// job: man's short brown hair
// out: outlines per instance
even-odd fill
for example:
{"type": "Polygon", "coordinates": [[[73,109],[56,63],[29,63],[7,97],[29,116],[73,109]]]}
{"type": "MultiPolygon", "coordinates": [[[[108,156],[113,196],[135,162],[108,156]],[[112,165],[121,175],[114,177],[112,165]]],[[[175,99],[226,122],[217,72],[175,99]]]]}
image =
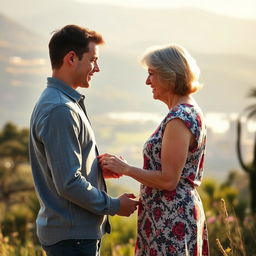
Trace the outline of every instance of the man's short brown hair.
{"type": "Polygon", "coordinates": [[[63,59],[66,54],[71,51],[74,51],[80,60],[82,57],[83,53],[90,51],[88,47],[89,42],[94,42],[97,44],[103,44],[104,42],[102,35],[92,30],[75,25],[67,25],[59,30],[55,31],[49,43],[49,52],[51,63],[52,69],[57,69],[61,67],[63,63],[63,59]]]}

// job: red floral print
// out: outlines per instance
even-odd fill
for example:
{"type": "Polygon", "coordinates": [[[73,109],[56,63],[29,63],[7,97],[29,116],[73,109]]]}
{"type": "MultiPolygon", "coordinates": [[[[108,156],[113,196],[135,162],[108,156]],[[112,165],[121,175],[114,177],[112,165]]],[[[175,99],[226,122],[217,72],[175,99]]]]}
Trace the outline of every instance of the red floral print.
{"type": "Polygon", "coordinates": [[[203,207],[199,196],[195,188],[201,184],[203,173],[204,154],[206,142],[206,130],[203,124],[201,111],[196,107],[189,104],[180,104],[171,110],[145,144],[143,149],[144,163],[144,169],[152,171],[162,169],[161,160],[161,151],[163,134],[167,123],[173,119],[178,118],[182,120],[195,137],[195,143],[189,148],[189,152],[177,186],[173,191],[162,190],[146,186],[141,184],[140,195],[140,202],[138,216],[138,229],[137,242],[135,252],[136,256],[195,256],[209,256],[208,235],[205,223],[205,217],[203,207]],[[201,239],[200,245],[196,242],[201,239]]]}
{"type": "Polygon", "coordinates": [[[151,247],[150,252],[150,256],[157,256],[158,255],[156,249],[152,249],[151,247]]]}
{"type": "Polygon", "coordinates": [[[148,169],[150,165],[149,161],[150,160],[145,157],[144,158],[144,163],[143,167],[144,169],[148,169]]]}
{"type": "Polygon", "coordinates": [[[151,195],[152,192],[152,188],[148,187],[146,187],[146,191],[144,192],[148,195],[151,195]]]}
{"type": "Polygon", "coordinates": [[[185,234],[185,224],[181,222],[177,222],[175,226],[173,226],[172,230],[173,234],[177,237],[178,240],[182,240],[185,234]]]}
{"type": "Polygon", "coordinates": [[[193,256],[198,256],[198,247],[197,242],[194,247],[194,249],[193,256]]]}
{"type": "Polygon", "coordinates": [[[170,245],[169,248],[169,252],[171,253],[175,253],[176,252],[176,248],[172,245],[170,245]]]}
{"type": "Polygon", "coordinates": [[[143,204],[142,206],[141,200],[139,200],[138,211],[138,215],[140,215],[142,213],[143,209],[143,204]]]}
{"type": "Polygon", "coordinates": [[[152,232],[151,226],[151,222],[148,218],[145,223],[144,229],[145,229],[146,236],[149,237],[150,236],[152,232]]]}
{"type": "Polygon", "coordinates": [[[203,250],[202,255],[204,256],[208,256],[209,254],[209,249],[208,240],[204,240],[203,243],[203,250]]]}
{"type": "Polygon", "coordinates": [[[160,208],[156,208],[154,211],[154,217],[157,222],[158,222],[158,221],[161,217],[162,216],[162,212],[160,208]]]}
{"type": "Polygon", "coordinates": [[[179,207],[177,210],[178,214],[183,215],[184,213],[184,207],[179,207]]]}
{"type": "Polygon", "coordinates": [[[176,194],[176,190],[169,191],[165,190],[164,189],[163,193],[167,201],[172,201],[174,198],[176,194]]]}
{"type": "Polygon", "coordinates": [[[199,127],[200,129],[202,126],[202,122],[200,116],[201,115],[197,115],[196,120],[199,127]]]}

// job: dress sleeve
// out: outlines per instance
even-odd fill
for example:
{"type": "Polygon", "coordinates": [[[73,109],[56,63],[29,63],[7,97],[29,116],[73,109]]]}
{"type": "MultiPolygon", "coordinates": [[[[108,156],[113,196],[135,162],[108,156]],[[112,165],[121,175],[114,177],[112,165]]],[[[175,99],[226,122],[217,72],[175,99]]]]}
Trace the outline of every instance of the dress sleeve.
{"type": "Polygon", "coordinates": [[[169,122],[174,119],[179,119],[183,121],[186,126],[191,132],[194,136],[195,137],[195,141],[193,145],[191,146],[194,150],[198,147],[201,133],[200,132],[202,124],[200,115],[199,113],[193,106],[189,105],[178,105],[169,112],[165,119],[163,125],[164,129],[168,122],[169,122]]]}

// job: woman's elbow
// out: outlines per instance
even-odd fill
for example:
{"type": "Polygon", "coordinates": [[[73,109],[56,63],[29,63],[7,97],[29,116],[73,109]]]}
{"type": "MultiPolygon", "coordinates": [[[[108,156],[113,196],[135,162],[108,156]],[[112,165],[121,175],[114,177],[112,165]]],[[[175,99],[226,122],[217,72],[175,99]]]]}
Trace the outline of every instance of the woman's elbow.
{"type": "Polygon", "coordinates": [[[178,182],[169,181],[165,181],[161,183],[161,185],[160,189],[170,191],[175,190],[177,186],[178,182]]]}

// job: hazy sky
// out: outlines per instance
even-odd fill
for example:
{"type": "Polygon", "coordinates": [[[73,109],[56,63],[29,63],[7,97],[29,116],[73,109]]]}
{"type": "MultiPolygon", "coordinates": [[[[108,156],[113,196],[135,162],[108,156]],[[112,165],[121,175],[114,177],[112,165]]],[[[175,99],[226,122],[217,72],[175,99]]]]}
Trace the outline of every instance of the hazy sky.
{"type": "Polygon", "coordinates": [[[200,8],[208,10],[222,14],[232,16],[246,18],[251,18],[256,19],[256,0],[73,0],[76,1],[88,3],[100,3],[109,4],[127,7],[160,8],[166,8],[189,7],[193,7],[200,8]]]}

